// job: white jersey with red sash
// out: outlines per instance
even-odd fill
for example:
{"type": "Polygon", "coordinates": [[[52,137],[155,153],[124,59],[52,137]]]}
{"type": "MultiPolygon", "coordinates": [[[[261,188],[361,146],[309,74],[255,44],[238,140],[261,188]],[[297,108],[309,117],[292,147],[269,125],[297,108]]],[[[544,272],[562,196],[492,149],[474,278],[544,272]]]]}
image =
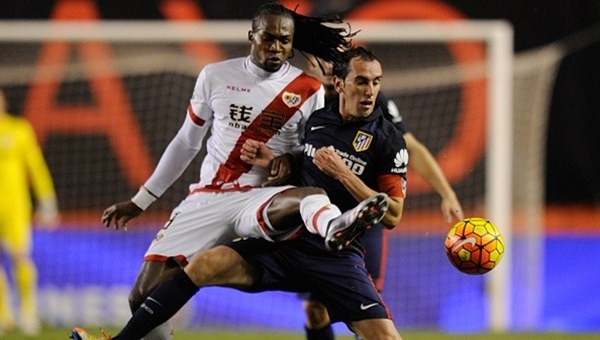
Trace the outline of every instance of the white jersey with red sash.
{"type": "Polygon", "coordinates": [[[268,73],[254,65],[249,58],[239,58],[207,66],[199,77],[191,102],[190,113],[199,119],[208,122],[212,120],[212,135],[207,143],[207,154],[201,168],[200,183],[192,188],[216,187],[220,188],[223,184],[237,183],[241,186],[258,186],[265,181],[265,172],[249,165],[240,160],[240,148],[246,139],[253,139],[265,142],[278,155],[301,148],[301,135],[306,121],[311,113],[323,106],[323,98],[317,95],[321,87],[317,80],[287,63],[278,72],[268,73]]]}
{"type": "Polygon", "coordinates": [[[158,260],[174,256],[184,260],[195,253],[240,236],[265,237],[264,212],[272,196],[290,187],[272,188],[257,188],[267,180],[267,172],[247,164],[240,159],[241,146],[248,139],[263,141],[278,155],[302,148],[301,141],[305,123],[310,114],[324,105],[324,90],[319,81],[288,63],[284,64],[279,71],[272,73],[264,71],[251,62],[250,57],[227,60],[206,66],[199,75],[190,103],[184,124],[166,150],[153,174],[143,186],[159,197],[179,177],[200,149],[202,142],[210,127],[211,135],[206,144],[207,153],[201,165],[199,182],[190,185],[190,195],[173,212],[171,220],[159,233],[146,254],[146,260],[158,260]]]}

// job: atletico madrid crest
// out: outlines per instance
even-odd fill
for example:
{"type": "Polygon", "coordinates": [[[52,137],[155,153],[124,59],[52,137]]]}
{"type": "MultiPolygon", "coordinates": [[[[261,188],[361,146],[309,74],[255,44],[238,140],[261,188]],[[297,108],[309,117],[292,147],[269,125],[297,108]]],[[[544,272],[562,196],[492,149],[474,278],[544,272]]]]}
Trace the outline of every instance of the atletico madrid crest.
{"type": "Polygon", "coordinates": [[[353,146],[356,152],[361,152],[366,150],[369,148],[373,138],[373,136],[369,134],[362,131],[358,131],[353,141],[353,146]]]}

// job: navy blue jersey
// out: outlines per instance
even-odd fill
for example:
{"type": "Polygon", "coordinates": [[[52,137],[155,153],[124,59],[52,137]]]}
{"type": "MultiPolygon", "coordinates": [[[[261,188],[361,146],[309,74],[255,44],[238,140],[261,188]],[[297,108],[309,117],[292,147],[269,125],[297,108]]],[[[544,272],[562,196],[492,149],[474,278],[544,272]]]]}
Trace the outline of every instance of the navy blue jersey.
{"type": "Polygon", "coordinates": [[[392,122],[400,131],[404,134],[408,132],[408,130],[404,123],[402,116],[400,113],[398,108],[394,102],[390,100],[381,92],[379,92],[376,98],[376,106],[380,107],[385,118],[392,122]]]}
{"type": "MultiPolygon", "coordinates": [[[[353,244],[337,252],[329,251],[325,246],[323,238],[304,231],[295,239],[274,243],[259,239],[250,239],[226,244],[236,251],[258,271],[251,291],[278,290],[302,292],[309,291],[328,308],[332,321],[349,322],[373,318],[390,318],[389,313],[365,267],[362,249],[353,244]]],[[[402,132],[383,116],[381,108],[377,108],[370,116],[360,121],[344,122],[334,104],[313,113],[307,122],[304,142],[305,148],[300,175],[301,185],[321,187],[326,191],[332,201],[343,211],[353,208],[358,203],[339,181],[320,171],[312,162],[313,153],[320,147],[333,147],[354,173],[372,189],[403,197],[408,156],[402,132]]]]}
{"type": "Polygon", "coordinates": [[[305,186],[313,186],[323,188],[327,193],[331,200],[335,204],[343,211],[351,209],[358,203],[340,182],[324,173],[313,164],[312,158],[317,149],[324,147],[333,147],[352,171],[368,186],[374,190],[388,193],[392,196],[404,196],[408,154],[402,134],[390,121],[384,118],[380,106],[369,116],[361,120],[349,122],[344,122],[340,114],[337,105],[332,104],[313,113],[307,121],[305,130],[303,163],[300,175],[300,185],[305,186]],[[382,178],[386,178],[385,183],[390,183],[390,179],[396,179],[392,186],[382,186],[382,178]]]}

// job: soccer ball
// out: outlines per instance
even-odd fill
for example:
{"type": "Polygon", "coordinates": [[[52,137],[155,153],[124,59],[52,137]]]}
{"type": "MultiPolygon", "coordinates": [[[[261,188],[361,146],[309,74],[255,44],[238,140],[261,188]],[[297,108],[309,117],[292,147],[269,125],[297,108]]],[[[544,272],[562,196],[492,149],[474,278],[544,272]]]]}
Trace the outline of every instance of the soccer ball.
{"type": "Polygon", "coordinates": [[[471,217],[457,223],[451,228],[446,237],[445,242],[445,251],[448,258],[452,265],[462,272],[468,274],[484,274],[496,267],[502,258],[505,249],[504,240],[498,229],[491,221],[481,218],[475,217],[471,217]]]}

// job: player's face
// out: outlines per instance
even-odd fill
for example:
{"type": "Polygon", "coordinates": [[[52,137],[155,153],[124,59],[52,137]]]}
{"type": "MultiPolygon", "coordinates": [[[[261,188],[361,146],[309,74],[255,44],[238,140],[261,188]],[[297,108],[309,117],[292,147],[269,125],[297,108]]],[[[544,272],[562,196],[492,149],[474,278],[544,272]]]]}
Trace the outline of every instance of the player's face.
{"type": "Polygon", "coordinates": [[[377,95],[380,89],[382,76],[382,69],[379,61],[366,61],[359,58],[355,58],[350,61],[349,72],[345,79],[334,77],[334,83],[336,90],[340,96],[340,113],[345,120],[357,120],[368,116],[373,112],[377,95]]]}
{"type": "Polygon", "coordinates": [[[294,30],[294,23],[292,18],[286,16],[264,15],[256,30],[249,32],[249,39],[251,43],[251,58],[254,64],[269,72],[274,72],[280,69],[283,63],[291,56],[294,30]]]}

